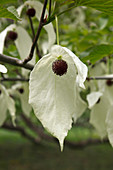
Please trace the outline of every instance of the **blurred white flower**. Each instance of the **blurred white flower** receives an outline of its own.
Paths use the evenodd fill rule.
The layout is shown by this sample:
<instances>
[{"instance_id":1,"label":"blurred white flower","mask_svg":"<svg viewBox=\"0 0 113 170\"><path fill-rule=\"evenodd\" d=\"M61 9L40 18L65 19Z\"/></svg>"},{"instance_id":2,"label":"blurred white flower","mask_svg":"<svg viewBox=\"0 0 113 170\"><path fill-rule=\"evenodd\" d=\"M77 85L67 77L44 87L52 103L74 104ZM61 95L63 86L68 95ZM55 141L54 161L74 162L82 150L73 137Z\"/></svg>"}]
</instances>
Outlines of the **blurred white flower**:
<instances>
[{"instance_id":1,"label":"blurred white flower","mask_svg":"<svg viewBox=\"0 0 113 170\"><path fill-rule=\"evenodd\" d=\"M0 72L3 73L7 73L7 69L4 65L0 64Z\"/></svg>"},{"instance_id":2,"label":"blurred white flower","mask_svg":"<svg viewBox=\"0 0 113 170\"><path fill-rule=\"evenodd\" d=\"M109 122L110 123L108 119L109 116L108 115L109 110L113 104L113 84L112 80L102 80L98 81L98 91L92 92L91 93L87 95L87 99L89 106L90 110L91 108L90 122L96 129L101 138L103 138L107 135L107 131L109 131L108 128L110 126ZM110 75L107 75L107 77L109 76L110 78ZM107 122L107 127L106 125Z\"/></svg>"},{"instance_id":3,"label":"blurred white flower","mask_svg":"<svg viewBox=\"0 0 113 170\"><path fill-rule=\"evenodd\" d=\"M0 84L0 126L3 124L7 116L7 111L9 111L12 118L13 123L15 126L15 111L16 113L15 109L15 105L14 101L9 95L7 90L4 86Z\"/></svg>"},{"instance_id":4,"label":"blurred white flower","mask_svg":"<svg viewBox=\"0 0 113 170\"><path fill-rule=\"evenodd\" d=\"M84 108L85 104L85 103L81 101L78 91L79 86L80 87L85 88L84 86L84 82L86 78L87 74L87 69L86 65L81 62L77 56L68 49L64 47L58 46L60 45L57 45L53 46L49 54L45 55L35 66L33 70L30 75L30 83L29 81L30 87L29 102L32 106L37 117L42 123L45 128L54 136L59 140L61 148L62 151L63 149L63 145L64 139L67 135L69 129L71 128L72 124L72 118L74 117L75 121L81 114L81 109L79 104L79 100Z\"/></svg>"},{"instance_id":5,"label":"blurred white flower","mask_svg":"<svg viewBox=\"0 0 113 170\"><path fill-rule=\"evenodd\" d=\"M27 82L25 83L20 83L13 85L11 89L10 88L10 93L11 95L16 97L20 99L22 109L24 114L28 116L30 116L30 113L32 109L30 104L28 103L29 91L29 87Z\"/></svg>"},{"instance_id":6,"label":"blurred white flower","mask_svg":"<svg viewBox=\"0 0 113 170\"><path fill-rule=\"evenodd\" d=\"M48 24L43 27L46 31L48 35L48 42L44 42L42 45L42 49L44 54L48 53L47 52L54 43L55 43L56 39L56 34L53 27L52 23L50 23ZM41 15L43 8L43 4L41 2L37 1L27 1L17 9L19 16L21 15L22 11L25 6L29 6L35 9L36 13L35 15L38 20L40 20ZM45 19L48 15L48 12L46 9L45 14Z\"/></svg>"},{"instance_id":7,"label":"blurred white flower","mask_svg":"<svg viewBox=\"0 0 113 170\"><path fill-rule=\"evenodd\" d=\"M8 32L11 31L15 31L13 32L17 33L17 37L14 41L15 44L19 53L21 59L23 60L29 55L32 44L32 40L28 33L27 32L23 27L15 25L16 24L13 24L9 26L0 33L0 53L3 53L4 46L5 40L6 37ZM27 76L29 72L28 70L24 69L22 69L22 72L24 76ZM35 58L36 54L34 51L33 59L28 63L35 64Z\"/></svg>"}]
</instances>

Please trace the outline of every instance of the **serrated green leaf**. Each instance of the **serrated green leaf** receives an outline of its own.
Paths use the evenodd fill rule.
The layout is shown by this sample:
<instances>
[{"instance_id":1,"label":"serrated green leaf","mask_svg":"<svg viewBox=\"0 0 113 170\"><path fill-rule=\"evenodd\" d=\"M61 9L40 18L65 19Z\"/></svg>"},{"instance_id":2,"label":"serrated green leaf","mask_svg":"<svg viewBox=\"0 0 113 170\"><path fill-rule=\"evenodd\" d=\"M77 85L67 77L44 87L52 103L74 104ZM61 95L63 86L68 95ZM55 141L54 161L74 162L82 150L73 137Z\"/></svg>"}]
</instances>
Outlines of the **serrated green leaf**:
<instances>
[{"instance_id":1,"label":"serrated green leaf","mask_svg":"<svg viewBox=\"0 0 113 170\"><path fill-rule=\"evenodd\" d=\"M7 18L15 20L19 19L14 15L14 14L9 11L8 10L8 9L1 6L0 7L0 18Z\"/></svg>"},{"instance_id":2,"label":"serrated green leaf","mask_svg":"<svg viewBox=\"0 0 113 170\"><path fill-rule=\"evenodd\" d=\"M84 6L91 7L95 9L105 13L109 15L112 15L113 17L113 0L106 0L108 1L104 0L75 0L76 6Z\"/></svg>"},{"instance_id":3,"label":"serrated green leaf","mask_svg":"<svg viewBox=\"0 0 113 170\"><path fill-rule=\"evenodd\" d=\"M87 62L88 60L93 64L97 63L95 62L103 58L104 57L111 55L113 52L113 45L101 44L102 45L95 46L91 49L89 51L89 55L83 58L80 59L84 62ZM85 54L88 54L88 50L87 53Z\"/></svg>"},{"instance_id":4,"label":"serrated green leaf","mask_svg":"<svg viewBox=\"0 0 113 170\"><path fill-rule=\"evenodd\" d=\"M13 14L14 14L14 17L15 15L17 19L20 19L16 9L14 6L10 6L6 9Z\"/></svg>"}]
</instances>

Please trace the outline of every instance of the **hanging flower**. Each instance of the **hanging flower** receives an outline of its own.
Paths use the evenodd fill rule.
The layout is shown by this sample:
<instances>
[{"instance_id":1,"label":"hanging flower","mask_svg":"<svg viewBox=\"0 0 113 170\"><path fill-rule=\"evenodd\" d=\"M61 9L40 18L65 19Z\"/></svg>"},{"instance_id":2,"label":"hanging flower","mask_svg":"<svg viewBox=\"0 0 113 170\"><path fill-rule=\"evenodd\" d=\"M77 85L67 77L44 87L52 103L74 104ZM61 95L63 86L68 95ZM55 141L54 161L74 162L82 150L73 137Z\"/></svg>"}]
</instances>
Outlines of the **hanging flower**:
<instances>
[{"instance_id":1,"label":"hanging flower","mask_svg":"<svg viewBox=\"0 0 113 170\"><path fill-rule=\"evenodd\" d=\"M96 129L101 138L104 138L107 134L108 129L107 127L108 126L109 127L108 113L110 108L113 104L113 84L112 80L101 80L99 81L98 82L98 91L92 92L91 93L87 95L87 99L89 106L89 107L91 110L90 118L90 122ZM107 76L111 77L113 75L107 75ZM107 126L106 126L106 122L107 124Z\"/></svg>"},{"instance_id":2,"label":"hanging flower","mask_svg":"<svg viewBox=\"0 0 113 170\"><path fill-rule=\"evenodd\" d=\"M15 25L16 24L11 24L10 26L6 27L6 29L0 33L0 53L3 53L5 41L6 36L9 36L10 40L12 38L16 46L19 53L21 59L23 60L29 55L32 44L32 40L28 33L27 32L23 27ZM29 72L28 70L22 69L22 74L25 76L27 76ZM28 63L35 64L35 58L36 54L34 51L33 59Z\"/></svg>"},{"instance_id":3,"label":"hanging flower","mask_svg":"<svg viewBox=\"0 0 113 170\"><path fill-rule=\"evenodd\" d=\"M44 54L48 53L47 52L54 43L55 43L56 39L56 34L53 27L52 23L50 23L48 24L43 27L46 31L48 35L48 42L46 42L42 43L42 49ZM41 2L37 1L27 1L17 9L19 16L21 15L22 11L25 6L29 6L32 7L32 11L34 8L35 12L35 16L38 20L39 22L43 8L43 4ZM46 9L45 14L45 20L48 15L48 12Z\"/></svg>"},{"instance_id":4,"label":"hanging flower","mask_svg":"<svg viewBox=\"0 0 113 170\"><path fill-rule=\"evenodd\" d=\"M7 111L9 111L12 118L13 123L15 126L15 111L16 113L15 108L15 104L13 99L9 96L8 92L4 86L0 84L0 126L3 124L7 116Z\"/></svg>"},{"instance_id":5,"label":"hanging flower","mask_svg":"<svg viewBox=\"0 0 113 170\"><path fill-rule=\"evenodd\" d=\"M45 55L35 66L33 70L30 75L30 85L29 89L30 91L29 98L29 102L32 106L37 117L42 123L45 128L54 136L59 140L61 148L62 151L63 149L63 145L64 139L67 135L69 129L71 128L72 124L72 118L74 117L76 122L76 120L81 114L81 109L78 105L78 99L81 103L83 108L85 105L85 103L81 102L78 90L79 87L85 88L84 83L85 80L87 75L87 69L86 65L81 62L77 56L68 49L64 47L58 46L60 45L56 45L54 46L53 46L49 54ZM79 112L80 109L80 114Z\"/></svg>"}]
</instances>

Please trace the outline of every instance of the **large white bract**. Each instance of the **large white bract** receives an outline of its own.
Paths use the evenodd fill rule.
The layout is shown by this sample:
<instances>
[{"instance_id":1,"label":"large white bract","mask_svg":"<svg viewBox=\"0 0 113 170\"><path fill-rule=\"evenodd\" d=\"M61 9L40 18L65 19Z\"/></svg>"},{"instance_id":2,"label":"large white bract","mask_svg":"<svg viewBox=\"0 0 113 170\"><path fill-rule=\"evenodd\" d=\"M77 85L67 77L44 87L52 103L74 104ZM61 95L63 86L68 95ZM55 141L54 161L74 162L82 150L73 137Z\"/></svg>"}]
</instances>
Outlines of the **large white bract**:
<instances>
[{"instance_id":1,"label":"large white bract","mask_svg":"<svg viewBox=\"0 0 113 170\"><path fill-rule=\"evenodd\" d=\"M29 84L30 82L29 91L30 89L29 96L29 102L32 106L37 117L48 131L59 140L61 148L62 151L63 149L63 145L64 139L67 135L69 129L71 128L72 124L72 118L76 119L81 115L81 111L85 110L86 106L85 102L83 102L79 95L78 90L79 86L80 87L84 88L84 82L86 78L87 74L87 69L86 65L81 62L77 56L68 49L64 47L58 46L60 45L56 45L54 46L53 46L49 54L45 55L35 66L33 70L30 75L30 79ZM63 61L64 60L68 63L68 68L67 73L61 76L54 74L53 70L52 69L52 63L60 56L61 56Z\"/></svg>"}]
</instances>

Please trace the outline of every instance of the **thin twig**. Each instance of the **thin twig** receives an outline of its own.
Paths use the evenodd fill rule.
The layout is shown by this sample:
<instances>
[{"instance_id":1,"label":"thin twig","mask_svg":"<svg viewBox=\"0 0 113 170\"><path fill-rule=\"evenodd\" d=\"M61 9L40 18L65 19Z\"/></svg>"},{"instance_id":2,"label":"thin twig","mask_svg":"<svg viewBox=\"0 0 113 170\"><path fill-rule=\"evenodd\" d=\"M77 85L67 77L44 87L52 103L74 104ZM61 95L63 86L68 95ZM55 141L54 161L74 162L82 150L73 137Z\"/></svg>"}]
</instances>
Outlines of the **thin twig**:
<instances>
[{"instance_id":1,"label":"thin twig","mask_svg":"<svg viewBox=\"0 0 113 170\"><path fill-rule=\"evenodd\" d=\"M93 77L88 77L85 79L89 81L90 80L109 80L107 79L112 80L113 78L113 77L107 76L97 76Z\"/></svg>"},{"instance_id":2,"label":"thin twig","mask_svg":"<svg viewBox=\"0 0 113 170\"><path fill-rule=\"evenodd\" d=\"M51 15L51 4L52 4L51 0L49 0L49 18Z\"/></svg>"},{"instance_id":3,"label":"thin twig","mask_svg":"<svg viewBox=\"0 0 113 170\"><path fill-rule=\"evenodd\" d=\"M5 78L0 78L0 82L7 81L17 81L28 82L29 80L30 79L20 78L13 78L9 77L11 78L7 78L3 77Z\"/></svg>"},{"instance_id":4,"label":"thin twig","mask_svg":"<svg viewBox=\"0 0 113 170\"><path fill-rule=\"evenodd\" d=\"M28 63L25 64L22 62L23 61L16 58L8 56L1 54L0 55L0 61L6 63L16 66L22 67L29 70L32 70L34 66Z\"/></svg>"},{"instance_id":5,"label":"thin twig","mask_svg":"<svg viewBox=\"0 0 113 170\"><path fill-rule=\"evenodd\" d=\"M44 3L44 4L41 17L40 20L38 29L34 40L31 48L30 53L28 57L24 59L23 63L26 63L32 59L34 52L35 47L37 43L40 33L44 24L45 24L44 21L44 17L47 4L48 0L45 0Z\"/></svg>"},{"instance_id":6,"label":"thin twig","mask_svg":"<svg viewBox=\"0 0 113 170\"><path fill-rule=\"evenodd\" d=\"M33 41L35 37L35 33L32 20L30 16L28 16L30 24L33 37ZM40 60L42 56L41 56L37 43L36 44L36 51L39 58Z\"/></svg>"}]
</instances>

